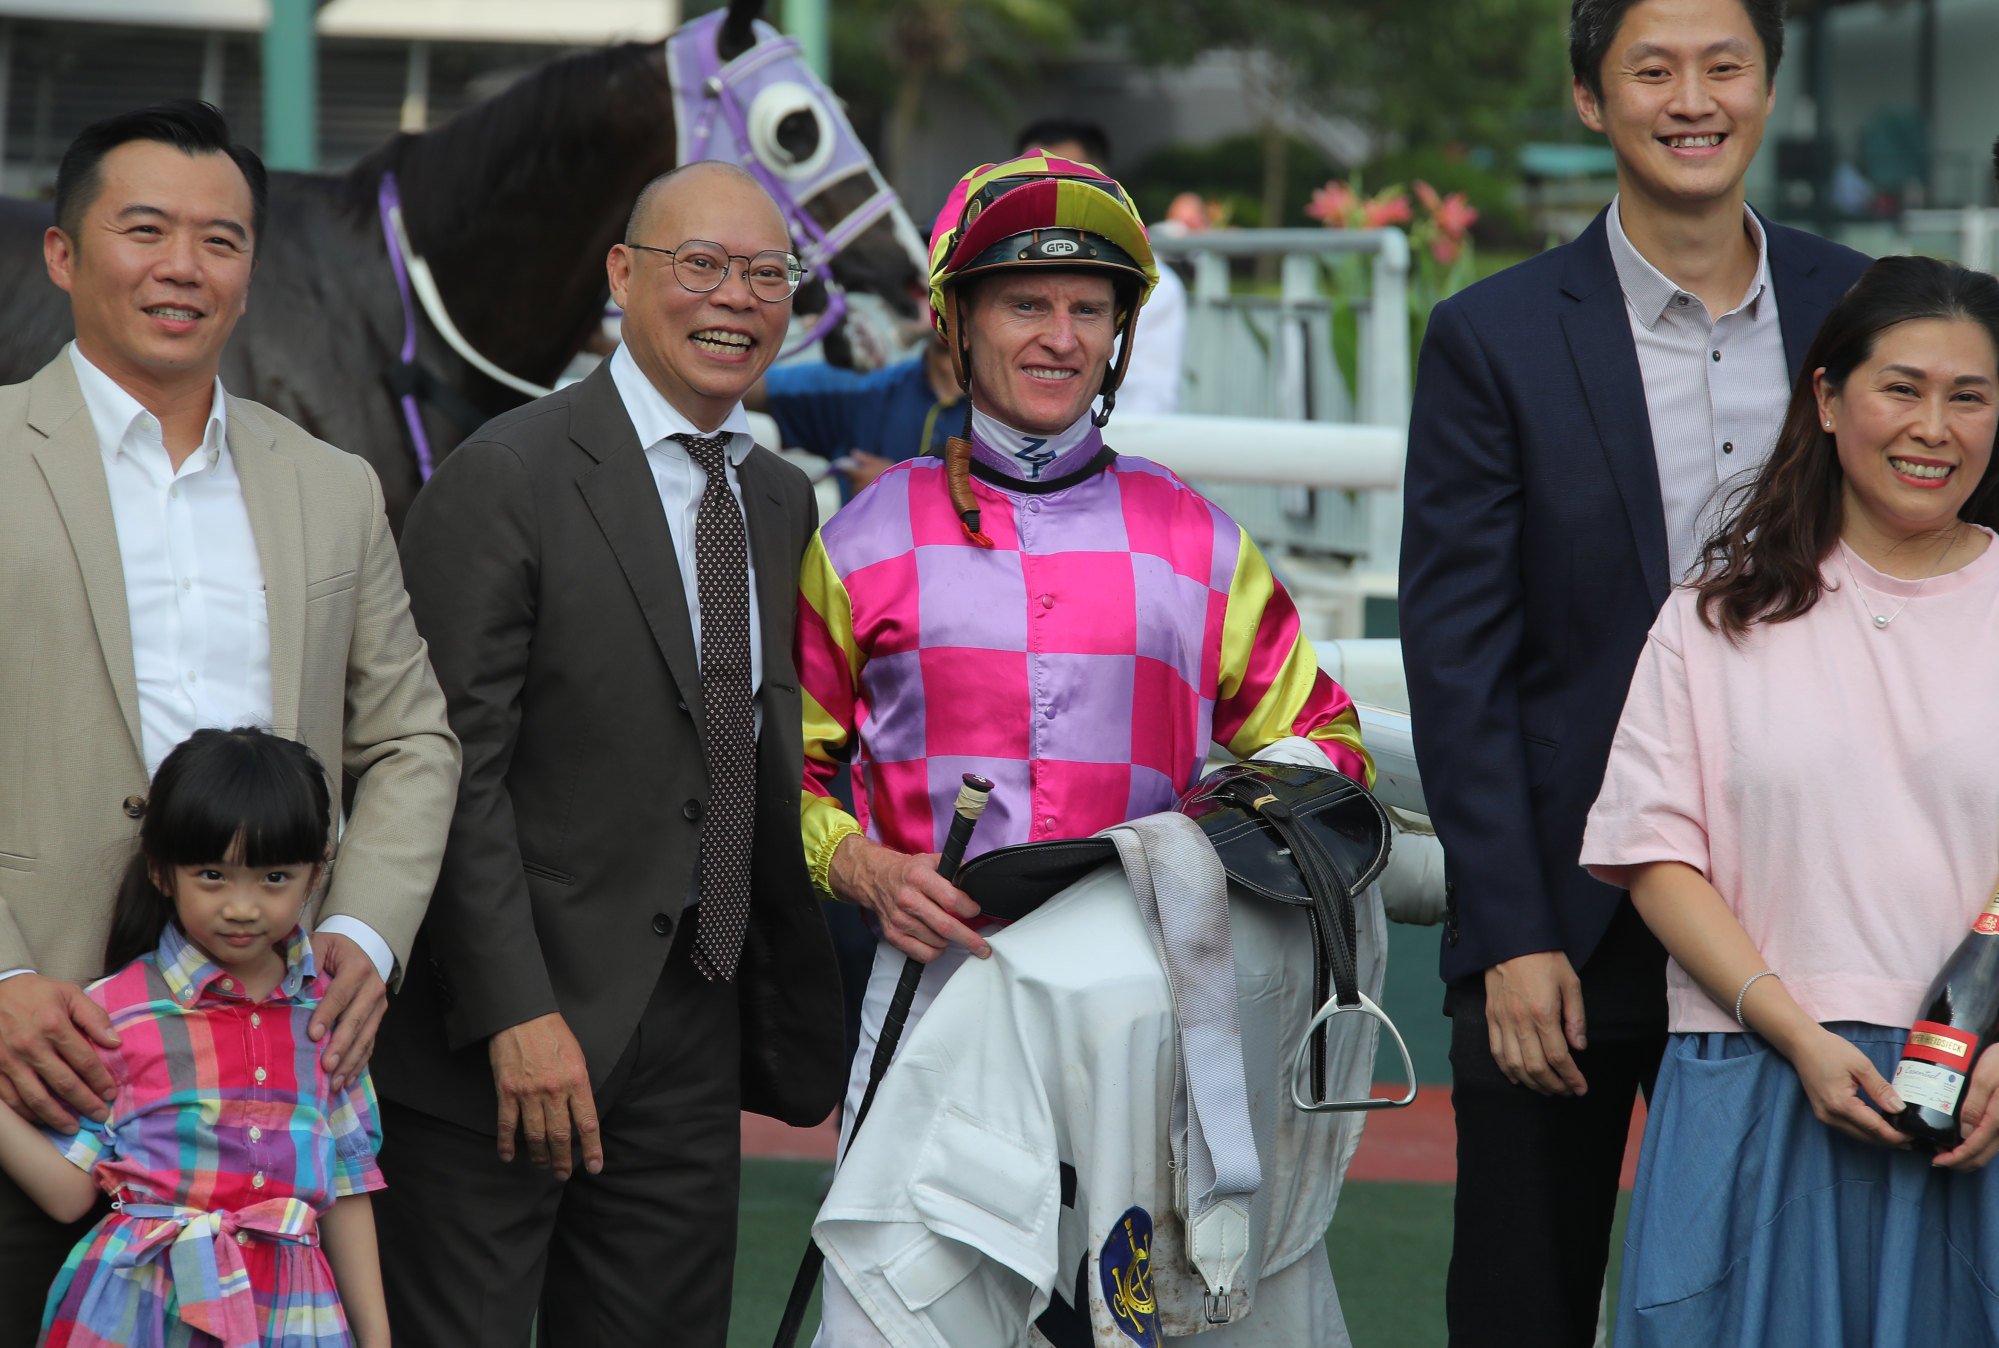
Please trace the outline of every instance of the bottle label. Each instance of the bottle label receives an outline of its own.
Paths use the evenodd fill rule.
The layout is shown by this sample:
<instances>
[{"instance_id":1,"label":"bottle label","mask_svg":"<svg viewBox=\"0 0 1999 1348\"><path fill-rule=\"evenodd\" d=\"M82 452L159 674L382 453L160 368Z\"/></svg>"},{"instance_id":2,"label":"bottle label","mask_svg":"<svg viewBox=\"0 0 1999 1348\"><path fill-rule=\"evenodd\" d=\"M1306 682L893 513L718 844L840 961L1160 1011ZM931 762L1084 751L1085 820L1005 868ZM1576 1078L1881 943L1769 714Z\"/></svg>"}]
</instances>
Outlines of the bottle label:
<instances>
[{"instance_id":1,"label":"bottle label","mask_svg":"<svg viewBox=\"0 0 1999 1348\"><path fill-rule=\"evenodd\" d=\"M1988 935L1999 934L1999 891L1995 891L1973 923L1972 931Z\"/></svg>"},{"instance_id":2,"label":"bottle label","mask_svg":"<svg viewBox=\"0 0 1999 1348\"><path fill-rule=\"evenodd\" d=\"M1910 1032L1891 1084L1905 1102L1954 1116L1970 1074L1979 1038L1949 1025L1927 1021L1917 1021Z\"/></svg>"},{"instance_id":3,"label":"bottle label","mask_svg":"<svg viewBox=\"0 0 1999 1348\"><path fill-rule=\"evenodd\" d=\"M1932 1063L1904 1058L1898 1065L1892 1080L1894 1090L1906 1104L1930 1108L1946 1115L1955 1116L1964 1086L1968 1079L1966 1075Z\"/></svg>"},{"instance_id":4,"label":"bottle label","mask_svg":"<svg viewBox=\"0 0 1999 1348\"><path fill-rule=\"evenodd\" d=\"M1969 1075L1978 1041L1977 1036L1945 1024L1918 1020L1912 1028L1903 1051L1903 1059L1914 1059L1945 1067L1962 1074Z\"/></svg>"}]
</instances>

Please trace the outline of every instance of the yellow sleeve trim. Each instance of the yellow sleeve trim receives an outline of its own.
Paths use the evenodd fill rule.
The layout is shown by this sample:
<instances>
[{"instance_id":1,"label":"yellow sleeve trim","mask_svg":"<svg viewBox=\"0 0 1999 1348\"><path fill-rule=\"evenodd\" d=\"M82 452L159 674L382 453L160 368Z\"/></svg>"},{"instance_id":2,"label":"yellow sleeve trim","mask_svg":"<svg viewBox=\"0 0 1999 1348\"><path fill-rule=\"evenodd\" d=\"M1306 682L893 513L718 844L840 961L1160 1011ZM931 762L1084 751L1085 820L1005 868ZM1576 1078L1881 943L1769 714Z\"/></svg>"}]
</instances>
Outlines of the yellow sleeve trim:
<instances>
[{"instance_id":1,"label":"yellow sleeve trim","mask_svg":"<svg viewBox=\"0 0 1999 1348\"><path fill-rule=\"evenodd\" d=\"M1238 560L1228 593L1218 670L1218 700L1228 700L1236 695L1246 674L1264 612L1275 590L1275 578L1262 554L1248 535L1238 526Z\"/></svg>"},{"instance_id":2,"label":"yellow sleeve trim","mask_svg":"<svg viewBox=\"0 0 1999 1348\"><path fill-rule=\"evenodd\" d=\"M1352 750L1361 760L1364 770L1363 785L1371 789L1376 779L1376 766L1371 754L1362 742L1356 711L1351 707L1331 723L1314 729L1305 737L1315 742L1336 742Z\"/></svg>"},{"instance_id":3,"label":"yellow sleeve trim","mask_svg":"<svg viewBox=\"0 0 1999 1348\"><path fill-rule=\"evenodd\" d=\"M830 865L834 853L845 837L863 833L857 821L841 807L836 799L806 792L801 795L801 820L809 873L816 889L825 899L836 899L830 880Z\"/></svg>"},{"instance_id":4,"label":"yellow sleeve trim","mask_svg":"<svg viewBox=\"0 0 1999 1348\"><path fill-rule=\"evenodd\" d=\"M801 836L814 885L827 897L832 897L829 869L833 852L845 835L862 832L857 820L833 796L817 794L809 786L801 792ZM834 759L824 746L843 746L849 735L808 690L801 689L807 763L832 763Z\"/></svg>"},{"instance_id":5,"label":"yellow sleeve trim","mask_svg":"<svg viewBox=\"0 0 1999 1348\"><path fill-rule=\"evenodd\" d=\"M821 535L816 531L801 562L799 589L801 601L807 604L820 617L827 631L845 658L850 686L859 687L861 655L854 635L851 597L825 550Z\"/></svg>"},{"instance_id":6,"label":"yellow sleeve trim","mask_svg":"<svg viewBox=\"0 0 1999 1348\"><path fill-rule=\"evenodd\" d=\"M1225 617L1218 683L1219 697L1226 700L1239 692L1253 656L1266 610L1276 592L1276 579L1261 551L1239 526L1238 563L1231 584ZM1269 745L1294 734L1301 710L1311 703L1317 682L1322 676L1313 645L1300 630L1273 681L1226 746L1238 758L1247 758ZM1362 743L1356 710L1351 705L1332 721L1308 731L1305 737L1316 742L1334 741L1350 749L1362 760L1366 785L1372 786L1376 767Z\"/></svg>"}]
</instances>

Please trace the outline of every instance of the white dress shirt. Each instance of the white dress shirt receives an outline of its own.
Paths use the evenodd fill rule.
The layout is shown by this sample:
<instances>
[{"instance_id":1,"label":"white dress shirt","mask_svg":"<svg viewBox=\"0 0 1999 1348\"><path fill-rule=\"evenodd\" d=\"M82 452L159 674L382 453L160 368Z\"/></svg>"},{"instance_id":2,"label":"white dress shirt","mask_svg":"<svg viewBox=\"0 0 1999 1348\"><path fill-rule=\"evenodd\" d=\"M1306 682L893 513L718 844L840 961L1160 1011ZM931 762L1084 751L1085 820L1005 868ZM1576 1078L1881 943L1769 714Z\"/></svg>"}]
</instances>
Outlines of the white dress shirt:
<instances>
[{"instance_id":1,"label":"white dress shirt","mask_svg":"<svg viewBox=\"0 0 1999 1348\"><path fill-rule=\"evenodd\" d=\"M740 509L743 501L738 469L755 444L743 406L739 402L715 432L702 431L671 405L643 373L622 343L611 358L611 375L646 456L662 505L683 584L685 603L698 656L702 634L695 533L700 500L706 486L706 476L681 443L668 437L678 434L703 435L725 433L732 438L726 453L728 486ZM763 668L754 554L748 562L751 689L756 729L761 732L762 709L759 701Z\"/></svg>"},{"instance_id":2,"label":"white dress shirt","mask_svg":"<svg viewBox=\"0 0 1999 1348\"><path fill-rule=\"evenodd\" d=\"M1763 228L1745 206L1745 226L1759 251L1756 272L1739 304L1714 318L1699 298L1681 289L1641 255L1622 229L1618 201L1612 200L1607 223L1610 251L1625 299L1646 397L1664 514L1671 580L1680 584L1698 561L1701 544L1720 520L1733 488L1749 481L1772 453L1788 404L1790 381Z\"/></svg>"},{"instance_id":3,"label":"white dress shirt","mask_svg":"<svg viewBox=\"0 0 1999 1348\"><path fill-rule=\"evenodd\" d=\"M226 403L218 380L201 445L174 469L164 444L160 424L133 396L93 365L72 342L69 351L102 455L124 578L146 770L150 779L167 753L198 727L269 726L272 716L269 628L263 573L241 486L226 440Z\"/></svg>"},{"instance_id":4,"label":"white dress shirt","mask_svg":"<svg viewBox=\"0 0 1999 1348\"><path fill-rule=\"evenodd\" d=\"M113 379L91 363L73 342L67 347L103 459L125 586L146 771L150 778L169 751L200 727L270 726L273 716L268 613L263 573L239 476L227 443L227 404L218 378L201 445L174 470L157 419ZM362 948L386 982L393 971L393 952L377 931L356 918L336 914L315 924L317 932L347 935Z\"/></svg>"}]
</instances>

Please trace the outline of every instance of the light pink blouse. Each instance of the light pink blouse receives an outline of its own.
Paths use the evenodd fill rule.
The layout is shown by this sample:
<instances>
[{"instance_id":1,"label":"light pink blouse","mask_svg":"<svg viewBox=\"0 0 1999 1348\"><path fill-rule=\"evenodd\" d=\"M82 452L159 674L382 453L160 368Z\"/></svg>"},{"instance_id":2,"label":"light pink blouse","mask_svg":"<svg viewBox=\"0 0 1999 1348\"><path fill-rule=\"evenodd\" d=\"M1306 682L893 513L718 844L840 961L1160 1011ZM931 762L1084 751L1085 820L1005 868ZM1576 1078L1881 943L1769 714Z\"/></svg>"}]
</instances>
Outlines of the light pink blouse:
<instances>
[{"instance_id":1,"label":"light pink blouse","mask_svg":"<svg viewBox=\"0 0 1999 1348\"><path fill-rule=\"evenodd\" d=\"M1616 734L1604 782L1588 820L1580 861L1598 878L1623 887L1634 864L1681 860L1708 876L1799 1004L1816 1019L1904 1026L1999 879L1999 545L1957 571L1916 583L1876 572L1841 543L1823 570L1831 588L1803 618L1756 627L1736 646L1698 621L1692 590L1675 590L1652 628ZM1669 1025L1673 1031L1737 1030L1731 1006L1718 1005L1674 962L1668 969Z\"/></svg>"}]
</instances>

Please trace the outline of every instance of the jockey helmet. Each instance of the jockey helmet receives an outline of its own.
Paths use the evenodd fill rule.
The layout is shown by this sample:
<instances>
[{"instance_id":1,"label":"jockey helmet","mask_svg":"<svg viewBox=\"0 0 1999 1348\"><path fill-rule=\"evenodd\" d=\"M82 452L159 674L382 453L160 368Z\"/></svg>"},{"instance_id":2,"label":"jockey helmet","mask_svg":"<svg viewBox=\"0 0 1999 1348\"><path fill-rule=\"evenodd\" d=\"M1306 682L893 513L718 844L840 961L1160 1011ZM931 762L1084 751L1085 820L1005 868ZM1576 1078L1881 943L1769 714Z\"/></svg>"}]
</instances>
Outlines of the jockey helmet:
<instances>
[{"instance_id":1,"label":"jockey helmet","mask_svg":"<svg viewBox=\"0 0 1999 1348\"><path fill-rule=\"evenodd\" d=\"M954 187L937 219L931 241L930 300L935 328L951 353L961 388L969 383L968 343L958 306L960 282L991 272L1014 268L1103 272L1112 280L1117 299L1118 356L1107 371L1102 389L1106 417L1129 361L1138 311L1157 282L1156 264L1142 220L1131 198L1115 180L1089 165L1037 152L971 170Z\"/></svg>"}]
</instances>

